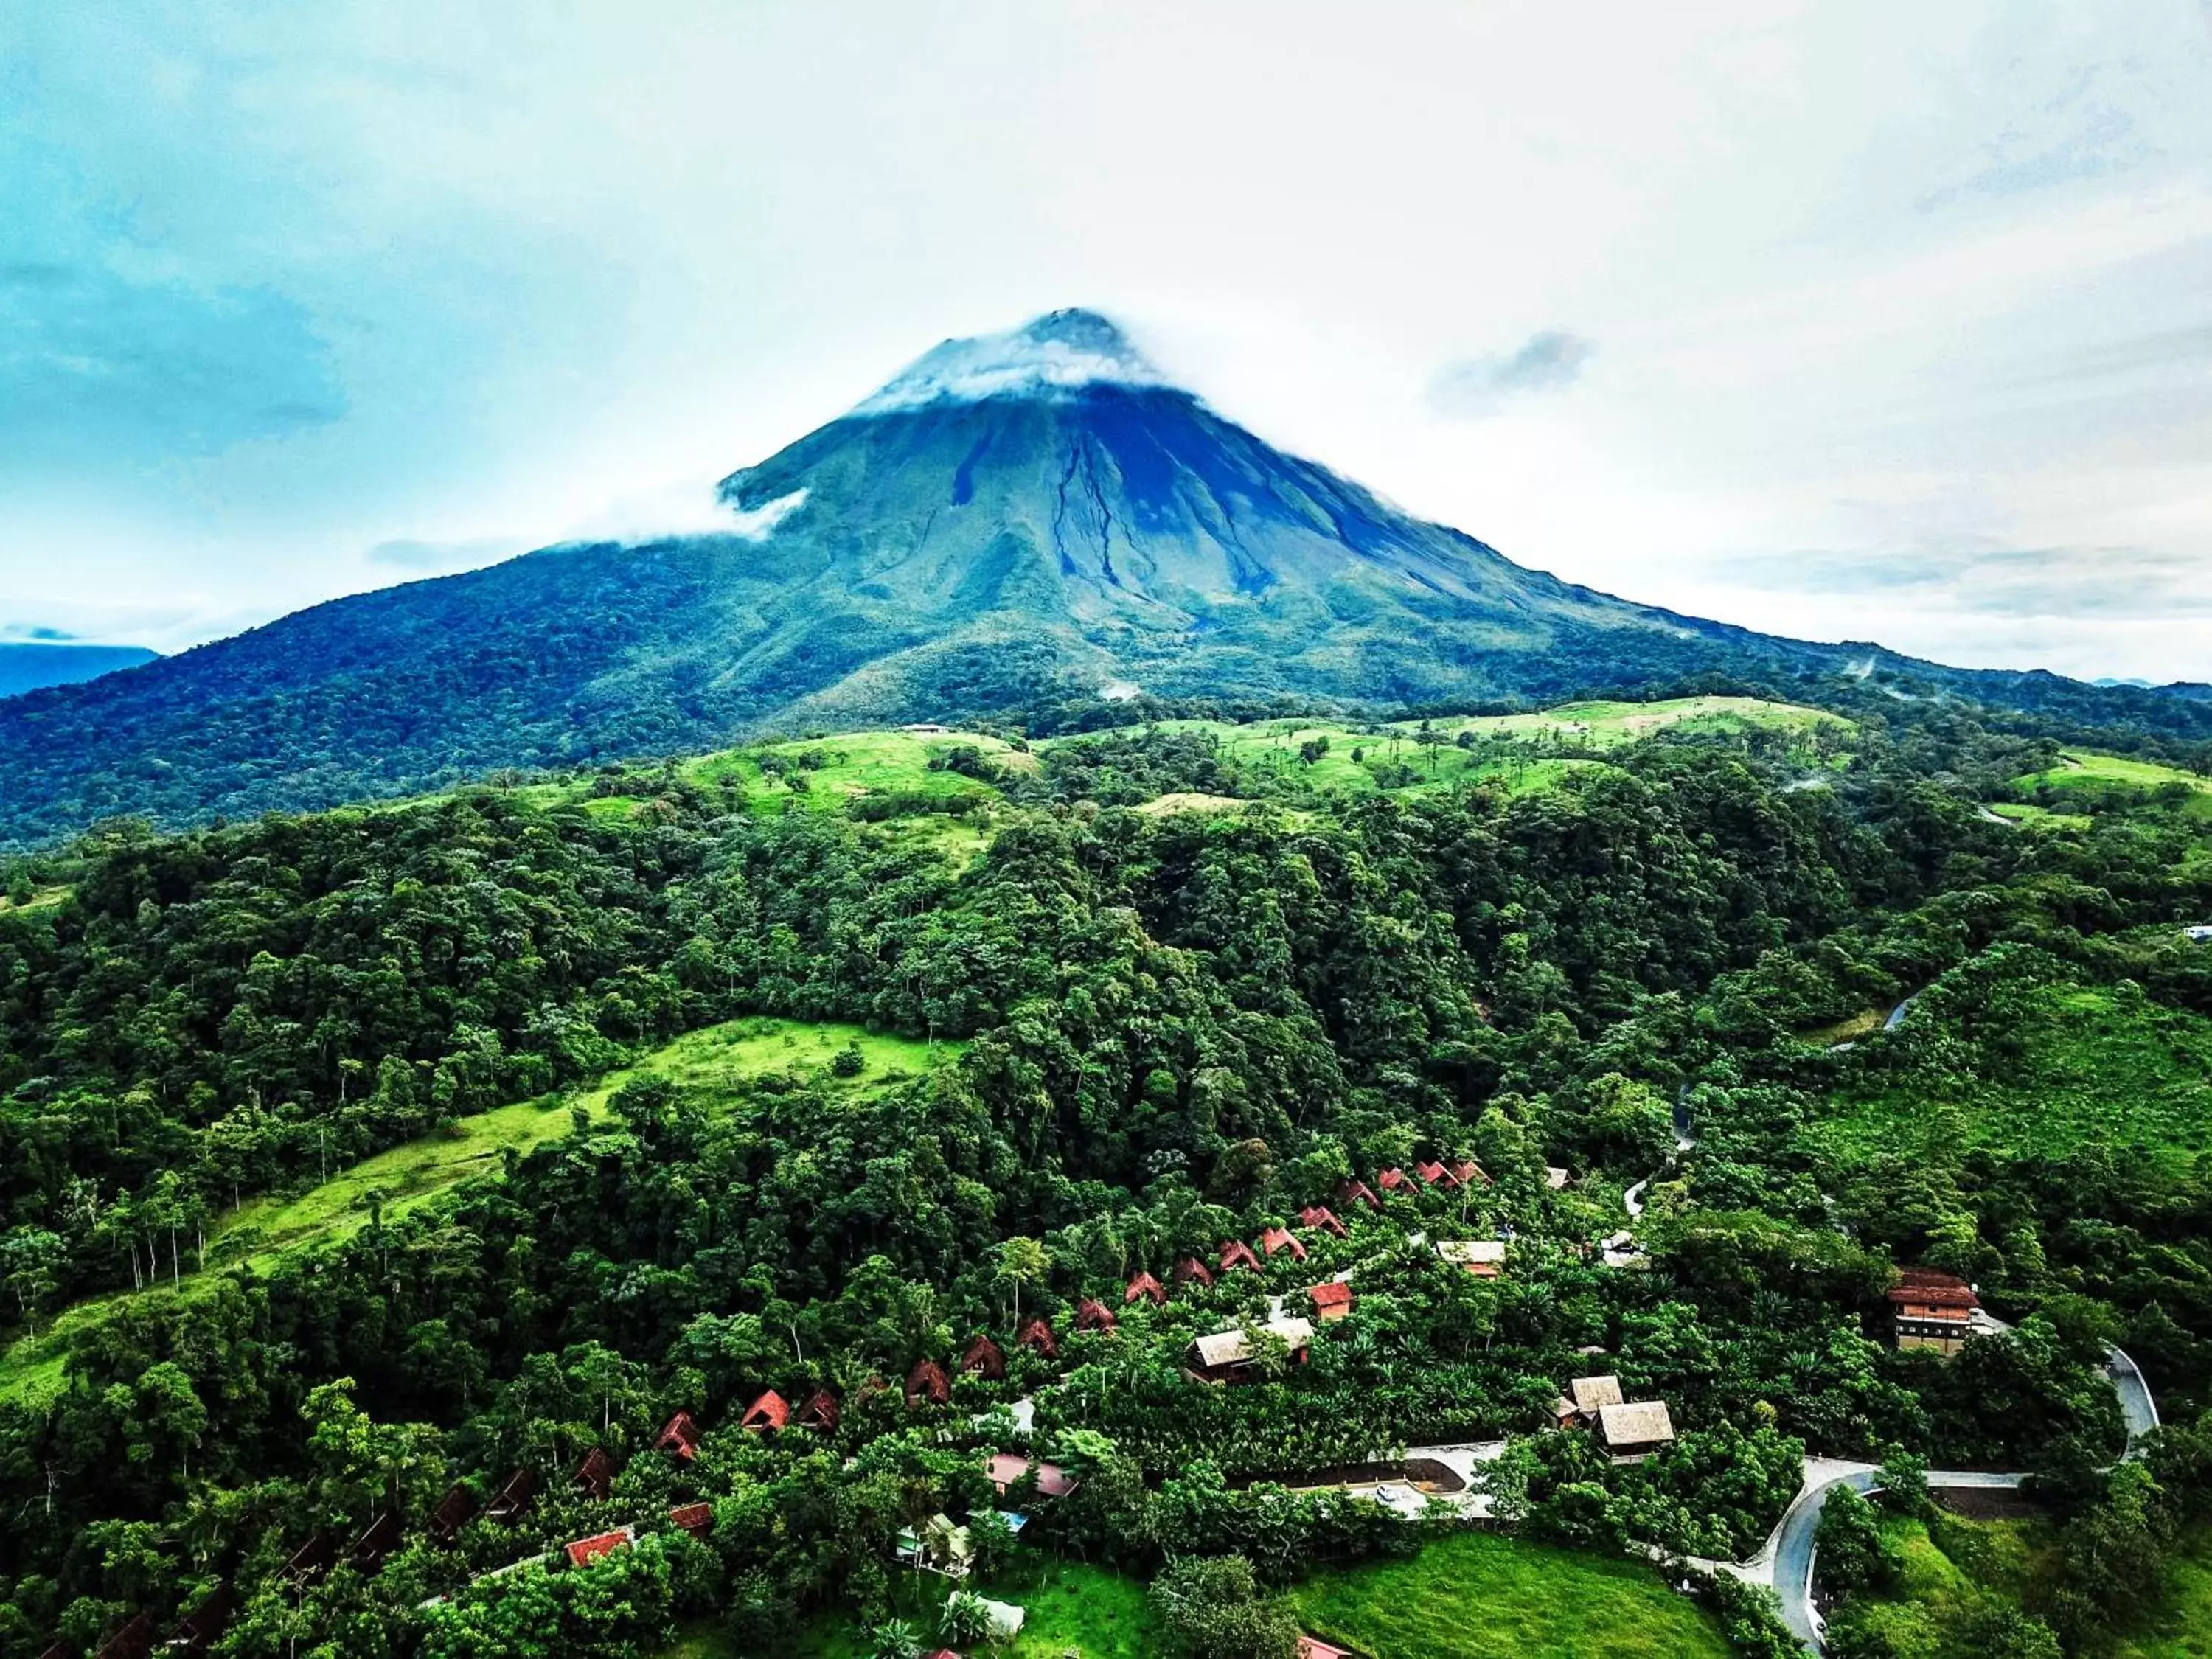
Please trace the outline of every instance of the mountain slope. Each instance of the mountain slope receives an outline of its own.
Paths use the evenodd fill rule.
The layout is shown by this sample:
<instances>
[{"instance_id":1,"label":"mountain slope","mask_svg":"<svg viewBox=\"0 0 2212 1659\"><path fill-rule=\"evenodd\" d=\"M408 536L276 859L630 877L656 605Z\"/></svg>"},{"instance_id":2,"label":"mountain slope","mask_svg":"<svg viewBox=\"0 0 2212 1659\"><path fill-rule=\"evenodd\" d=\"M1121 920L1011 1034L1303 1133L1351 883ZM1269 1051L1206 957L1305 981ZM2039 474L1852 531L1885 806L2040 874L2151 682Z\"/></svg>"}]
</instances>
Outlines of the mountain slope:
<instances>
[{"instance_id":1,"label":"mountain slope","mask_svg":"<svg viewBox=\"0 0 2212 1659\"><path fill-rule=\"evenodd\" d=\"M0 839L35 839L125 811L178 820L412 790L491 769L709 747L764 726L852 726L976 713L1097 693L1117 682L1178 696L1283 694L1374 706L1517 695L1542 700L1713 670L1783 680L1906 664L1868 647L1808 646L1628 603L1524 568L1459 532L1412 518L1321 466L1283 454L1164 380L1103 318L1068 311L1005 335L941 344L854 410L721 483L729 532L550 548L489 568L337 600L135 671L0 704ZM2032 703L2051 677L1971 677ZM2081 694L2197 714L2179 700L2077 688Z\"/></svg>"}]
</instances>

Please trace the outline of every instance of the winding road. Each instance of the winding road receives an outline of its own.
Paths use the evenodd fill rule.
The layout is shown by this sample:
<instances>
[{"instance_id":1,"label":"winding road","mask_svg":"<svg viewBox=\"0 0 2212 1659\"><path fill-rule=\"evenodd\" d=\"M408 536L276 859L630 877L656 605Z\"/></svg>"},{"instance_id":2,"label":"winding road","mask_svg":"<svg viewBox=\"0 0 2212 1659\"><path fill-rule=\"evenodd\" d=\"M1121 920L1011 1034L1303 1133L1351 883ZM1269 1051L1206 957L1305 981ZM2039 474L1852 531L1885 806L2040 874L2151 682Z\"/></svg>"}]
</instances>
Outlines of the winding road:
<instances>
[{"instance_id":1,"label":"winding road","mask_svg":"<svg viewBox=\"0 0 2212 1659\"><path fill-rule=\"evenodd\" d=\"M1760 1551L1749 1562L1698 1564L1775 1588L1780 1598L1784 1620L1798 1640L1814 1655L1823 1652L1823 1624L1813 1601L1815 1533L1828 1494L1842 1485L1866 1494L1877 1486L1880 1471L1875 1465L1809 1456L1805 1461L1804 1485ZM2160 1425L2154 1398L2138 1365L2120 1348L2108 1346L2106 1374L2115 1392L2127 1431L2126 1459L2142 1455L2141 1439ZM2028 1479L2026 1472L1930 1471L1926 1479L1931 1490L2014 1490ZM1644 1192L1663 1170L1626 1189L1623 1203L1632 1220L1642 1216ZM1678 1155L1694 1146L1686 1109L1678 1099L1675 1121ZM1893 1030L1901 1024L1919 993L1913 994L1891 1011L1883 1029ZM2002 1332L2010 1327L1981 1313L1982 1329Z\"/></svg>"}]
</instances>

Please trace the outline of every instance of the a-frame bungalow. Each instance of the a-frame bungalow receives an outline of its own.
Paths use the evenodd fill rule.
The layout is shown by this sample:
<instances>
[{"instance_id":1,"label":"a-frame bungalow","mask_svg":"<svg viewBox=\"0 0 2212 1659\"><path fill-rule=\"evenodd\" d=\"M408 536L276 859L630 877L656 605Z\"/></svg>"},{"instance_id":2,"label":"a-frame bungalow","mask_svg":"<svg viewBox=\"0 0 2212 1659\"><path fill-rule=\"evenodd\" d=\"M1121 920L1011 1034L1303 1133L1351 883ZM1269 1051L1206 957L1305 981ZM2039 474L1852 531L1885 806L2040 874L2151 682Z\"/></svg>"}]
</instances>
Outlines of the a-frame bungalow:
<instances>
[{"instance_id":1,"label":"a-frame bungalow","mask_svg":"<svg viewBox=\"0 0 2212 1659\"><path fill-rule=\"evenodd\" d=\"M987 1334L979 1334L971 1342L961 1358L958 1369L961 1375L975 1376L987 1381L1003 1380L1006 1375L1006 1364L1004 1353L997 1343Z\"/></svg>"},{"instance_id":2,"label":"a-frame bungalow","mask_svg":"<svg viewBox=\"0 0 2212 1659\"><path fill-rule=\"evenodd\" d=\"M942 1367L933 1359L925 1358L917 1362L909 1373L905 1388L905 1401L910 1408L926 1403L942 1406L950 1402L951 1384Z\"/></svg>"},{"instance_id":3,"label":"a-frame bungalow","mask_svg":"<svg viewBox=\"0 0 2212 1659\"><path fill-rule=\"evenodd\" d=\"M1130 1304L1142 1298L1150 1299L1157 1305L1165 1304L1169 1293L1158 1279L1148 1272L1140 1271L1130 1278L1125 1288L1124 1306Z\"/></svg>"}]
</instances>

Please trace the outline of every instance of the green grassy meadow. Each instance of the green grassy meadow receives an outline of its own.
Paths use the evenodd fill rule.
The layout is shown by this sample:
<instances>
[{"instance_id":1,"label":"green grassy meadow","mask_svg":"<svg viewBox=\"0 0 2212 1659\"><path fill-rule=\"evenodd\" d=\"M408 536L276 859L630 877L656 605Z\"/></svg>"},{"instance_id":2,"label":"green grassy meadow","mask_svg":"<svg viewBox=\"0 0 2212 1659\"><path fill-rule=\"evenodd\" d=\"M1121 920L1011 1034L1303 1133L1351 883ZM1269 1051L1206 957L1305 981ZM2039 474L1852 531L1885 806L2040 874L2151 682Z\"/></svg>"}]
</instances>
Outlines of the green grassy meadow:
<instances>
[{"instance_id":1,"label":"green grassy meadow","mask_svg":"<svg viewBox=\"0 0 2212 1659\"><path fill-rule=\"evenodd\" d=\"M2012 780L2013 789L2033 804L2063 812L2066 805L2077 802L2086 805L2102 797L2132 800L2163 790L2173 790L2183 802L2183 810L2192 817L2212 818L2212 780L2179 769L2087 750L2063 750L2056 767Z\"/></svg>"},{"instance_id":2,"label":"green grassy meadow","mask_svg":"<svg viewBox=\"0 0 2212 1659\"><path fill-rule=\"evenodd\" d=\"M1694 1603L1673 1591L1649 1565L1468 1532L1437 1539L1412 1559L1325 1571L1294 1586L1291 1592L1308 1632L1382 1659L1692 1659L1730 1651L1715 1622Z\"/></svg>"},{"instance_id":3,"label":"green grassy meadow","mask_svg":"<svg viewBox=\"0 0 2212 1659\"><path fill-rule=\"evenodd\" d=\"M1142 1583L1115 1571L1022 1550L1002 1574L977 1588L983 1595L1022 1607L1027 1614L1021 1634L1012 1643L990 1648L994 1659L1062 1659L1072 1653L1084 1659L1158 1659L1164 1644ZM872 1651L867 1632L847 1614L817 1620L793 1644L769 1655L743 1654L718 1626L704 1623L687 1632L661 1659L862 1659ZM937 1647L937 1612L951 1586L935 1575L902 1571L893 1574L894 1613L914 1627L928 1651Z\"/></svg>"},{"instance_id":4,"label":"green grassy meadow","mask_svg":"<svg viewBox=\"0 0 2212 1659\"><path fill-rule=\"evenodd\" d=\"M386 1219L396 1220L472 1176L497 1172L509 1147L521 1152L570 1132L575 1109L603 1120L611 1097L632 1079L660 1075L686 1089L728 1085L769 1073L785 1072L836 1091L856 1095L873 1092L957 1055L957 1043L927 1044L842 1023L807 1023L762 1017L740 1019L690 1032L574 1095L549 1095L459 1119L451 1134L435 1134L388 1149L296 1195L258 1194L218 1218L209 1229L208 1267L243 1267L264 1275L289 1256L339 1242L368 1222L370 1194L380 1194ZM61 1387L70 1336L119 1299L144 1292L123 1291L87 1299L62 1310L37 1336L21 1338L0 1356L0 1401L35 1399ZM833 1054L850 1044L860 1049L865 1066L855 1078L837 1079L830 1069ZM189 1293L198 1275L186 1274L178 1286Z\"/></svg>"},{"instance_id":5,"label":"green grassy meadow","mask_svg":"<svg viewBox=\"0 0 2212 1659\"><path fill-rule=\"evenodd\" d=\"M2061 1158L2084 1146L2142 1147L2146 1156L2182 1167L2212 1145L2212 1019L2149 1002L2127 989L2061 983L2029 987L2011 1004L2003 1066L1960 1069L1939 1054L1922 1066L1874 1072L1832 1097L1833 1116L1814 1132L1846 1164L1880 1152L1954 1158L1961 1148L1987 1146Z\"/></svg>"}]
</instances>

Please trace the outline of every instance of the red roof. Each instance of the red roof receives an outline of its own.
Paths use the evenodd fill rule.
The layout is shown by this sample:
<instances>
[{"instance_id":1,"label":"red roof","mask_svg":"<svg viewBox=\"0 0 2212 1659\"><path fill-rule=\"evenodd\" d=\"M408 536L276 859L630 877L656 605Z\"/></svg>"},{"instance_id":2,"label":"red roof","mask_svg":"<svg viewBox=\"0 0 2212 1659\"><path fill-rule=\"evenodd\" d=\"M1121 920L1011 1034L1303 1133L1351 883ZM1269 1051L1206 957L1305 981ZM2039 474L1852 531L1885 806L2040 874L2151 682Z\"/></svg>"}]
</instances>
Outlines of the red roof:
<instances>
[{"instance_id":1,"label":"red roof","mask_svg":"<svg viewBox=\"0 0 2212 1659\"><path fill-rule=\"evenodd\" d=\"M951 1650L940 1648L925 1656L923 1659L963 1659L962 1656Z\"/></svg>"},{"instance_id":2,"label":"red roof","mask_svg":"<svg viewBox=\"0 0 2212 1659\"><path fill-rule=\"evenodd\" d=\"M1003 1352L988 1335L978 1335L970 1344L961 1358L958 1368L963 1375L975 1375L988 1380L1002 1379L1006 1375L1006 1363Z\"/></svg>"},{"instance_id":3,"label":"red roof","mask_svg":"<svg viewBox=\"0 0 2212 1659\"><path fill-rule=\"evenodd\" d=\"M630 1535L627 1529L617 1530L573 1541L565 1546L565 1553L571 1565L576 1567L585 1566L608 1556L630 1543Z\"/></svg>"},{"instance_id":4,"label":"red roof","mask_svg":"<svg viewBox=\"0 0 2212 1659\"><path fill-rule=\"evenodd\" d=\"M1413 1190L1413 1180L1395 1166L1383 1170L1378 1176L1376 1184L1386 1193Z\"/></svg>"},{"instance_id":5,"label":"red roof","mask_svg":"<svg viewBox=\"0 0 2212 1659\"><path fill-rule=\"evenodd\" d=\"M1461 1183L1457 1177L1441 1163L1429 1162L1417 1164L1416 1172L1422 1181L1432 1186L1456 1188Z\"/></svg>"},{"instance_id":6,"label":"red roof","mask_svg":"<svg viewBox=\"0 0 2212 1659\"><path fill-rule=\"evenodd\" d=\"M689 1462L696 1456L701 1431L696 1420L688 1410L679 1410L666 1422L655 1442L655 1449L673 1452L679 1459Z\"/></svg>"},{"instance_id":7,"label":"red roof","mask_svg":"<svg viewBox=\"0 0 2212 1659\"><path fill-rule=\"evenodd\" d=\"M1168 1293L1157 1279L1147 1272L1141 1271L1130 1279L1125 1290L1124 1302L1126 1305L1143 1297L1150 1297L1156 1304L1164 1303Z\"/></svg>"},{"instance_id":8,"label":"red roof","mask_svg":"<svg viewBox=\"0 0 2212 1659\"><path fill-rule=\"evenodd\" d=\"M1222 1242L1218 1248L1218 1260L1220 1269L1224 1273L1237 1267L1259 1271L1259 1261L1249 1246L1237 1239Z\"/></svg>"},{"instance_id":9,"label":"red roof","mask_svg":"<svg viewBox=\"0 0 2212 1659\"><path fill-rule=\"evenodd\" d=\"M1116 1316L1099 1300L1086 1297L1079 1302L1076 1309L1075 1328L1079 1331L1113 1331L1117 1326Z\"/></svg>"},{"instance_id":10,"label":"red roof","mask_svg":"<svg viewBox=\"0 0 2212 1659\"><path fill-rule=\"evenodd\" d=\"M1341 1239L1349 1236L1343 1224L1325 1206L1310 1206L1301 1210L1299 1218L1301 1224L1310 1229L1317 1229L1330 1231Z\"/></svg>"},{"instance_id":11,"label":"red roof","mask_svg":"<svg viewBox=\"0 0 2212 1659\"><path fill-rule=\"evenodd\" d=\"M1493 1179L1474 1160L1459 1159L1449 1166L1451 1173L1462 1185L1477 1181L1486 1186L1494 1184Z\"/></svg>"},{"instance_id":12,"label":"red roof","mask_svg":"<svg viewBox=\"0 0 2212 1659\"><path fill-rule=\"evenodd\" d=\"M1211 1286L1213 1282L1213 1276L1196 1258L1186 1258L1178 1263L1171 1276L1176 1285L1181 1285L1194 1279L1203 1285Z\"/></svg>"},{"instance_id":13,"label":"red roof","mask_svg":"<svg viewBox=\"0 0 2212 1659\"><path fill-rule=\"evenodd\" d=\"M602 1448L594 1448L581 1462L572 1479L572 1484L592 1498L603 1500L608 1496L615 1470L611 1458Z\"/></svg>"},{"instance_id":14,"label":"red roof","mask_svg":"<svg viewBox=\"0 0 2212 1659\"><path fill-rule=\"evenodd\" d=\"M1261 1242L1263 1251L1270 1257L1286 1249L1291 1252L1294 1260L1301 1261L1306 1260L1306 1252L1303 1245L1287 1230L1273 1226L1264 1232Z\"/></svg>"},{"instance_id":15,"label":"red roof","mask_svg":"<svg viewBox=\"0 0 2212 1659\"><path fill-rule=\"evenodd\" d=\"M750 1406L741 1420L740 1428L756 1432L766 1430L781 1430L789 1424L790 1408L787 1401L773 1389L763 1392Z\"/></svg>"},{"instance_id":16,"label":"red roof","mask_svg":"<svg viewBox=\"0 0 2212 1659\"><path fill-rule=\"evenodd\" d=\"M1925 1267L1900 1269L1899 1284L1887 1293L1892 1304L1911 1304L1925 1307L1972 1310L1981 1305L1972 1288L1959 1276Z\"/></svg>"},{"instance_id":17,"label":"red roof","mask_svg":"<svg viewBox=\"0 0 2212 1659\"><path fill-rule=\"evenodd\" d=\"M1382 1208L1381 1200L1366 1183L1354 1179L1344 1181L1340 1188L1340 1200L1348 1204L1363 1203L1376 1212Z\"/></svg>"},{"instance_id":18,"label":"red roof","mask_svg":"<svg viewBox=\"0 0 2212 1659\"><path fill-rule=\"evenodd\" d=\"M1310 1287L1306 1293L1319 1309L1340 1308L1349 1310L1353 1300L1352 1290L1348 1284L1331 1279Z\"/></svg>"},{"instance_id":19,"label":"red roof","mask_svg":"<svg viewBox=\"0 0 2212 1659\"><path fill-rule=\"evenodd\" d=\"M1339 1647L1312 1636L1301 1633L1298 1638L1297 1659L1353 1659L1350 1650Z\"/></svg>"},{"instance_id":20,"label":"red roof","mask_svg":"<svg viewBox=\"0 0 2212 1659\"><path fill-rule=\"evenodd\" d=\"M1023 1326L1017 1338L1018 1346L1031 1349L1048 1358L1056 1358L1058 1350L1056 1335L1048 1322L1039 1316L1032 1316Z\"/></svg>"},{"instance_id":21,"label":"red roof","mask_svg":"<svg viewBox=\"0 0 2212 1659\"><path fill-rule=\"evenodd\" d=\"M711 1503L697 1502L672 1508L668 1511L668 1518L672 1525L694 1536L704 1536L712 1530L714 1516Z\"/></svg>"},{"instance_id":22,"label":"red roof","mask_svg":"<svg viewBox=\"0 0 2212 1659\"><path fill-rule=\"evenodd\" d=\"M906 1384L905 1397L909 1407L920 1404L925 1400L939 1405L948 1403L950 1397L950 1384L942 1368L931 1359L925 1358L918 1362L910 1372Z\"/></svg>"},{"instance_id":23,"label":"red roof","mask_svg":"<svg viewBox=\"0 0 2212 1659\"><path fill-rule=\"evenodd\" d=\"M816 1390L799 1412L798 1420L800 1426L826 1431L834 1431L840 1421L840 1401L835 1392L825 1387Z\"/></svg>"}]
</instances>

